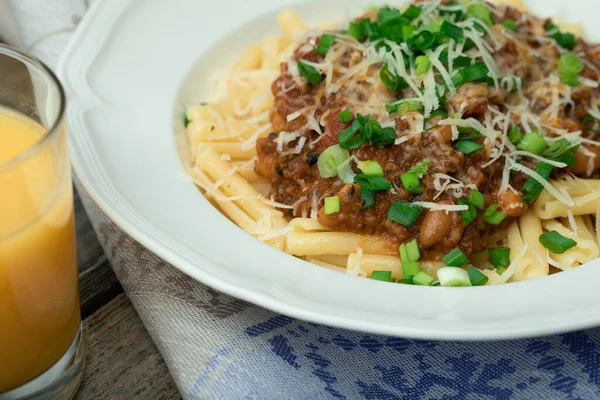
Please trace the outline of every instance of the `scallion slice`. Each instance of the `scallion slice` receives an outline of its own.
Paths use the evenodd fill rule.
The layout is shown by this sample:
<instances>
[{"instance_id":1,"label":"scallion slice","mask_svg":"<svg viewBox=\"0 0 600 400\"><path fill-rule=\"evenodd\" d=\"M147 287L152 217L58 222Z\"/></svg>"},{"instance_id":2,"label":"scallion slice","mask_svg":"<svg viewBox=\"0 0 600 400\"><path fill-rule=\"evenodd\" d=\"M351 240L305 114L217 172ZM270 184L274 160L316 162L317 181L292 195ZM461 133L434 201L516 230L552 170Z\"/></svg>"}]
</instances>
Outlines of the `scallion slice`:
<instances>
[{"instance_id":1,"label":"scallion slice","mask_svg":"<svg viewBox=\"0 0 600 400\"><path fill-rule=\"evenodd\" d=\"M577 242L575 240L565 237L556 231L552 231L542 234L539 238L539 240L542 245L551 252L557 254L562 254L573 247L577 246Z\"/></svg>"},{"instance_id":2,"label":"scallion slice","mask_svg":"<svg viewBox=\"0 0 600 400\"><path fill-rule=\"evenodd\" d=\"M404 278L407 279L415 276L421 271L419 262L409 261L403 261L402 263L401 261L401 266Z\"/></svg>"},{"instance_id":3,"label":"scallion slice","mask_svg":"<svg viewBox=\"0 0 600 400\"><path fill-rule=\"evenodd\" d=\"M469 260L467 256L458 248L454 248L442 258L442 260L446 266L459 268L466 264Z\"/></svg>"},{"instance_id":4,"label":"scallion slice","mask_svg":"<svg viewBox=\"0 0 600 400\"><path fill-rule=\"evenodd\" d=\"M466 287L471 286L470 278L468 272L460 268L448 267L444 267L439 269L438 269L437 273L441 286L446 287Z\"/></svg>"},{"instance_id":5,"label":"scallion slice","mask_svg":"<svg viewBox=\"0 0 600 400\"><path fill-rule=\"evenodd\" d=\"M401 180L403 185L408 192L415 194L422 193L423 191L419 181L418 175L414 172L409 171L400 175Z\"/></svg>"},{"instance_id":6,"label":"scallion slice","mask_svg":"<svg viewBox=\"0 0 600 400\"><path fill-rule=\"evenodd\" d=\"M424 74L429 71L429 70L431 66L431 62L428 56L422 55L421 56L417 56L415 60L415 74L418 75Z\"/></svg>"},{"instance_id":7,"label":"scallion slice","mask_svg":"<svg viewBox=\"0 0 600 400\"><path fill-rule=\"evenodd\" d=\"M396 281L392 279L391 275L391 271L373 271L371 274L370 279L387 282L394 282Z\"/></svg>"},{"instance_id":8,"label":"scallion slice","mask_svg":"<svg viewBox=\"0 0 600 400\"><path fill-rule=\"evenodd\" d=\"M364 188L375 191L386 190L391 189L391 185L389 181L385 178L380 176L368 176L364 174L358 174L354 177L354 181Z\"/></svg>"},{"instance_id":9,"label":"scallion slice","mask_svg":"<svg viewBox=\"0 0 600 400\"><path fill-rule=\"evenodd\" d=\"M399 91L404 89L409 86L404 79L391 72L387 63L383 67L380 72L380 78L386 87L393 91Z\"/></svg>"},{"instance_id":10,"label":"scallion slice","mask_svg":"<svg viewBox=\"0 0 600 400\"><path fill-rule=\"evenodd\" d=\"M341 112L340 111L339 117L340 121L344 123L348 123L348 122L352 121L353 117L352 112L349 111L351 110L345 109Z\"/></svg>"},{"instance_id":11,"label":"scallion slice","mask_svg":"<svg viewBox=\"0 0 600 400\"><path fill-rule=\"evenodd\" d=\"M358 193L359 193L361 204L363 209L365 209L375 205L375 191L363 187L363 188L359 189Z\"/></svg>"},{"instance_id":12,"label":"scallion slice","mask_svg":"<svg viewBox=\"0 0 600 400\"><path fill-rule=\"evenodd\" d=\"M320 40L315 49L315 50L318 54L325 55L327 54L330 48L334 42L336 38L336 36L332 34L323 34L320 39Z\"/></svg>"},{"instance_id":13,"label":"scallion slice","mask_svg":"<svg viewBox=\"0 0 600 400\"><path fill-rule=\"evenodd\" d=\"M565 83L571 86L579 86L580 82L578 78L579 74L584 70L585 66L583 62L578 56L573 53L568 52L562 54L557 62L557 66L561 80Z\"/></svg>"},{"instance_id":14,"label":"scallion slice","mask_svg":"<svg viewBox=\"0 0 600 400\"><path fill-rule=\"evenodd\" d=\"M457 43L463 42L464 36L463 30L461 27L457 26L446 20L441 24L440 31L440 35L448 37L452 39Z\"/></svg>"},{"instance_id":15,"label":"scallion slice","mask_svg":"<svg viewBox=\"0 0 600 400\"><path fill-rule=\"evenodd\" d=\"M418 240L414 239L409 242L408 242L406 246L408 255L410 261L418 261L421 257L417 241Z\"/></svg>"},{"instance_id":16,"label":"scallion slice","mask_svg":"<svg viewBox=\"0 0 600 400\"><path fill-rule=\"evenodd\" d=\"M374 160L369 160L371 161L366 161L359 165L363 173L368 176L377 176L382 177L384 176L384 172L381 166L378 162Z\"/></svg>"},{"instance_id":17,"label":"scallion slice","mask_svg":"<svg viewBox=\"0 0 600 400\"><path fill-rule=\"evenodd\" d=\"M321 83L322 79L321 73L317 71L314 67L301 60L297 64L298 70L301 76L310 84L317 85Z\"/></svg>"},{"instance_id":18,"label":"scallion slice","mask_svg":"<svg viewBox=\"0 0 600 400\"><path fill-rule=\"evenodd\" d=\"M408 44L413 50L424 51L432 47L435 43L435 35L428 31L424 30L408 39Z\"/></svg>"},{"instance_id":19,"label":"scallion slice","mask_svg":"<svg viewBox=\"0 0 600 400\"><path fill-rule=\"evenodd\" d=\"M503 267L507 267L510 263L510 249L505 247L500 247L496 248L488 248L489 260L492 265L497 268Z\"/></svg>"},{"instance_id":20,"label":"scallion slice","mask_svg":"<svg viewBox=\"0 0 600 400\"><path fill-rule=\"evenodd\" d=\"M479 19L487 25L491 27L494 23L489 7L482 3L475 3L468 6L466 14L466 19L471 18Z\"/></svg>"},{"instance_id":21,"label":"scallion slice","mask_svg":"<svg viewBox=\"0 0 600 400\"><path fill-rule=\"evenodd\" d=\"M426 286L431 286L435 279L434 277L422 271L419 271L413 278L413 282L415 285Z\"/></svg>"},{"instance_id":22,"label":"scallion slice","mask_svg":"<svg viewBox=\"0 0 600 400\"><path fill-rule=\"evenodd\" d=\"M459 72L465 82L475 82L484 81L489 78L489 70L487 66L484 62L477 62L474 64L459 70Z\"/></svg>"},{"instance_id":23,"label":"scallion slice","mask_svg":"<svg viewBox=\"0 0 600 400\"><path fill-rule=\"evenodd\" d=\"M470 281L472 286L483 286L488 282L489 278L483 274L480 270L473 266L469 266L466 271L467 271Z\"/></svg>"},{"instance_id":24,"label":"scallion slice","mask_svg":"<svg viewBox=\"0 0 600 400\"><path fill-rule=\"evenodd\" d=\"M505 219L506 215L506 214L500 211L498 211L499 206L497 204L493 204L485 211L484 216L484 221L492 225L498 225Z\"/></svg>"},{"instance_id":25,"label":"scallion slice","mask_svg":"<svg viewBox=\"0 0 600 400\"><path fill-rule=\"evenodd\" d=\"M529 177L526 181L521 190L523 194L523 201L528 204L531 204L535 202L542 192L544 188L542 184L538 182L535 178ZM552 165L543 162L539 162L534 171L542 177L543 179L548 180L554 168Z\"/></svg>"},{"instance_id":26,"label":"scallion slice","mask_svg":"<svg viewBox=\"0 0 600 400\"><path fill-rule=\"evenodd\" d=\"M484 195L479 191L475 189L470 192L470 200L471 204L472 204L479 209L483 209L484 207Z\"/></svg>"},{"instance_id":27,"label":"scallion slice","mask_svg":"<svg viewBox=\"0 0 600 400\"><path fill-rule=\"evenodd\" d=\"M475 220L476 220L477 216L477 211L475 207L470 203L470 201L465 198L461 198L457 203L457 205L466 205L470 208L467 210L460 211L461 217L465 226L467 226Z\"/></svg>"},{"instance_id":28,"label":"scallion slice","mask_svg":"<svg viewBox=\"0 0 600 400\"><path fill-rule=\"evenodd\" d=\"M405 114L409 112L420 111L424 109L424 103L420 100L401 100L399 101L395 101L386 103L386 108L389 113L397 112L401 114Z\"/></svg>"},{"instance_id":29,"label":"scallion slice","mask_svg":"<svg viewBox=\"0 0 600 400\"><path fill-rule=\"evenodd\" d=\"M506 28L514 32L516 32L518 31L518 27L517 23L513 20L506 20L501 23L501 25L502 25Z\"/></svg>"},{"instance_id":30,"label":"scallion slice","mask_svg":"<svg viewBox=\"0 0 600 400\"><path fill-rule=\"evenodd\" d=\"M523 138L517 146L518 149L532 153L538 155L542 153L547 146L547 142L544 138L537 134L533 132L528 132Z\"/></svg>"},{"instance_id":31,"label":"scallion slice","mask_svg":"<svg viewBox=\"0 0 600 400\"><path fill-rule=\"evenodd\" d=\"M511 143L515 145L517 145L522 141L523 137L521 129L519 126L515 125L508 132L508 137Z\"/></svg>"},{"instance_id":32,"label":"scallion slice","mask_svg":"<svg viewBox=\"0 0 600 400\"><path fill-rule=\"evenodd\" d=\"M410 203L399 201L395 201L390 208L387 215L387 218L401 225L406 226L414 226L417 220L421 214L423 210L421 207L414 206Z\"/></svg>"},{"instance_id":33,"label":"scallion slice","mask_svg":"<svg viewBox=\"0 0 600 400\"><path fill-rule=\"evenodd\" d=\"M322 178L329 178L337 176L338 172L338 167L346 160L350 157L348 151L343 149L338 145L333 145L323 151L319 157L317 163L319 173Z\"/></svg>"},{"instance_id":34,"label":"scallion slice","mask_svg":"<svg viewBox=\"0 0 600 400\"><path fill-rule=\"evenodd\" d=\"M328 197L324 199L324 208L325 214L330 215L330 214L339 213L340 211L340 200L339 196L331 196L333 197Z\"/></svg>"},{"instance_id":35,"label":"scallion slice","mask_svg":"<svg viewBox=\"0 0 600 400\"><path fill-rule=\"evenodd\" d=\"M456 149L462 152L466 155L468 155L478 151L482 150L484 147L472 140L463 140L461 141L457 141L455 145Z\"/></svg>"},{"instance_id":36,"label":"scallion slice","mask_svg":"<svg viewBox=\"0 0 600 400\"><path fill-rule=\"evenodd\" d=\"M351 126L345 129L338 134L338 138L340 147L344 149L354 149L358 148L363 145L366 140L366 136L363 128L361 119L357 117L353 122Z\"/></svg>"},{"instance_id":37,"label":"scallion slice","mask_svg":"<svg viewBox=\"0 0 600 400\"><path fill-rule=\"evenodd\" d=\"M422 12L422 8L411 4L402 15L402 17L406 18L407 20L411 21L418 17L421 13Z\"/></svg>"},{"instance_id":38,"label":"scallion slice","mask_svg":"<svg viewBox=\"0 0 600 400\"><path fill-rule=\"evenodd\" d=\"M362 42L366 39L366 33L364 29L364 24L352 22L350 22L348 29L348 35L349 35L356 39L357 41Z\"/></svg>"}]
</instances>

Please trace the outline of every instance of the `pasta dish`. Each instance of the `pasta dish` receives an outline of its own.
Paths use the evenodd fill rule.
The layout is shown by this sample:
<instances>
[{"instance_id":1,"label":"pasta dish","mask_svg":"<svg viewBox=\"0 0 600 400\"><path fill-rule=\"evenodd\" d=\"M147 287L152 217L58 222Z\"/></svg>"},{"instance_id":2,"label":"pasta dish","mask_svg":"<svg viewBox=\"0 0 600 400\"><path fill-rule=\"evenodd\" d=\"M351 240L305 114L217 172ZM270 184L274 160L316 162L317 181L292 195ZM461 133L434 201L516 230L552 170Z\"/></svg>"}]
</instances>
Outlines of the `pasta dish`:
<instances>
[{"instance_id":1,"label":"pasta dish","mask_svg":"<svg viewBox=\"0 0 600 400\"><path fill-rule=\"evenodd\" d=\"M395 7L372 8L345 23L308 29L296 13L286 9L277 18L284 35L267 37L244 52L236 62L215 75L214 92L208 102L188 107L185 123L193 160L188 173L207 198L238 226L265 243L304 260L333 270L382 281L423 286L480 286L533 279L576 267L599 258L600 190L600 46L586 42L579 27L541 19L527 12L520 0L504 4L470 0L428 0Z\"/></svg>"}]
</instances>

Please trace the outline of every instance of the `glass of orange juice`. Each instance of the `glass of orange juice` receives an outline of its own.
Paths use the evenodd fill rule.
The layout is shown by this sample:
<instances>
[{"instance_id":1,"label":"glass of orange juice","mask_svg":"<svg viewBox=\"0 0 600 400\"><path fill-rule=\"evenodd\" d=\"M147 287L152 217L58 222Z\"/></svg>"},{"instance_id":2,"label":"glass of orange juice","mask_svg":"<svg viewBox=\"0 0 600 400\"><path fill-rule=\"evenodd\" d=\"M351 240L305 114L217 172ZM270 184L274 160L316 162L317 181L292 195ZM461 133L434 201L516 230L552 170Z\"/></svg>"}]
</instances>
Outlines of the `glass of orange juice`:
<instances>
[{"instance_id":1,"label":"glass of orange juice","mask_svg":"<svg viewBox=\"0 0 600 400\"><path fill-rule=\"evenodd\" d=\"M65 97L61 86L54 74L39 61L12 48L0 45L0 400L19 399L69 399L74 395L79 385L83 369L83 350L79 301L74 224L72 186L64 123Z\"/></svg>"}]
</instances>

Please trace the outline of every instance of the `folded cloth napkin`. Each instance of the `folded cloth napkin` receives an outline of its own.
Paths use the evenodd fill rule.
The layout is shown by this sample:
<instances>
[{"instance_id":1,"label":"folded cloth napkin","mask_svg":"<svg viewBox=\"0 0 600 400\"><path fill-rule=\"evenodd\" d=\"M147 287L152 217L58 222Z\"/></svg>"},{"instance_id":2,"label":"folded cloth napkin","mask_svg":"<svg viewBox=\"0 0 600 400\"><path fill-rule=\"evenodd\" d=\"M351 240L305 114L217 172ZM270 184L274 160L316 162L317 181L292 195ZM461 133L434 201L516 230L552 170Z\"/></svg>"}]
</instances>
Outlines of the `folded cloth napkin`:
<instances>
[{"instance_id":1,"label":"folded cloth napkin","mask_svg":"<svg viewBox=\"0 0 600 400\"><path fill-rule=\"evenodd\" d=\"M194 399L488 399L600 399L600 329L526 340L479 343L421 341L359 333L312 324L274 313L220 293L189 278L151 253L119 229L96 207L83 190L78 188L95 229L117 275L145 325L164 357L183 397ZM85 0L11 0L10 4L20 35L22 45L53 67L90 3Z\"/></svg>"}]
</instances>

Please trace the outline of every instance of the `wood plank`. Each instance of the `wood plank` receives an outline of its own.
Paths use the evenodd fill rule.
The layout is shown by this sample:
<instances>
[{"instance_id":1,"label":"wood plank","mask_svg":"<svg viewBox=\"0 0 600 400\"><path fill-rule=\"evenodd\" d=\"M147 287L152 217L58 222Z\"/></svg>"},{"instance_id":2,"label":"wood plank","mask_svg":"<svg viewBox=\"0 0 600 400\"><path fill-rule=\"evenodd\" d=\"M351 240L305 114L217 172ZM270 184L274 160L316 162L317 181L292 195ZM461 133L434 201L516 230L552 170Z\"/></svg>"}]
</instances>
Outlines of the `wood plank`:
<instances>
[{"instance_id":1,"label":"wood plank","mask_svg":"<svg viewBox=\"0 0 600 400\"><path fill-rule=\"evenodd\" d=\"M87 357L83 383L75 398L79 400L96 399L180 399L181 397L162 358L125 294L121 294L101 309L84 321L84 335Z\"/></svg>"}]
</instances>

